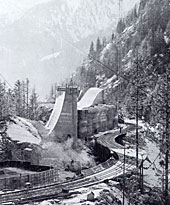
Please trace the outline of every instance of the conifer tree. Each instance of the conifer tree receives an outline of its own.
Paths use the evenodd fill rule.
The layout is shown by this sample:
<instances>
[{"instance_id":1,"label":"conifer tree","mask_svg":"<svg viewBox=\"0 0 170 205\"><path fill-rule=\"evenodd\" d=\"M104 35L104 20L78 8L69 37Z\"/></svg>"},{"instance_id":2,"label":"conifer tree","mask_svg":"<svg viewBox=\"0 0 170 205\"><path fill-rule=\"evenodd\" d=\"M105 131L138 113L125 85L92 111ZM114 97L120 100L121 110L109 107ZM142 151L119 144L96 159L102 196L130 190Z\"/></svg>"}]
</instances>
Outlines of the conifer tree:
<instances>
[{"instance_id":1,"label":"conifer tree","mask_svg":"<svg viewBox=\"0 0 170 205\"><path fill-rule=\"evenodd\" d=\"M97 38L96 47L96 51L98 55L101 51L102 49L102 47L99 37Z\"/></svg>"},{"instance_id":2,"label":"conifer tree","mask_svg":"<svg viewBox=\"0 0 170 205\"><path fill-rule=\"evenodd\" d=\"M50 94L50 99L53 99L54 97L54 88L52 84Z\"/></svg>"},{"instance_id":3,"label":"conifer tree","mask_svg":"<svg viewBox=\"0 0 170 205\"><path fill-rule=\"evenodd\" d=\"M27 77L26 82L26 115L28 119L29 117L29 80Z\"/></svg>"},{"instance_id":4,"label":"conifer tree","mask_svg":"<svg viewBox=\"0 0 170 205\"><path fill-rule=\"evenodd\" d=\"M27 115L26 111L27 113L26 105L27 107L26 102L26 85L24 81L22 81L21 84L21 99L22 103L21 101L22 106L21 110L22 108L22 117L26 117Z\"/></svg>"},{"instance_id":5,"label":"conifer tree","mask_svg":"<svg viewBox=\"0 0 170 205\"><path fill-rule=\"evenodd\" d=\"M21 83L18 79L14 86L14 91L15 103L16 115L18 116L22 116L22 102L21 95L22 97L21 92Z\"/></svg>"},{"instance_id":6,"label":"conifer tree","mask_svg":"<svg viewBox=\"0 0 170 205\"><path fill-rule=\"evenodd\" d=\"M106 37L103 37L102 47L104 48L106 46L107 42Z\"/></svg>"},{"instance_id":7,"label":"conifer tree","mask_svg":"<svg viewBox=\"0 0 170 205\"><path fill-rule=\"evenodd\" d=\"M88 57L90 58L94 58L95 57L94 44L92 40L90 47Z\"/></svg>"},{"instance_id":8,"label":"conifer tree","mask_svg":"<svg viewBox=\"0 0 170 205\"><path fill-rule=\"evenodd\" d=\"M6 104L5 95L6 97L5 84L4 83L0 82L0 118L2 119L6 114Z\"/></svg>"},{"instance_id":9,"label":"conifer tree","mask_svg":"<svg viewBox=\"0 0 170 205\"><path fill-rule=\"evenodd\" d=\"M35 91L35 87L32 91L30 98L29 110L30 116L29 115L30 119L35 120L37 120L38 114L38 96L36 92Z\"/></svg>"},{"instance_id":10,"label":"conifer tree","mask_svg":"<svg viewBox=\"0 0 170 205\"><path fill-rule=\"evenodd\" d=\"M6 97L7 111L8 115L15 115L15 103L14 94L12 90L12 89L9 88L7 92L6 90Z\"/></svg>"},{"instance_id":11,"label":"conifer tree","mask_svg":"<svg viewBox=\"0 0 170 205\"><path fill-rule=\"evenodd\" d=\"M122 19L120 19L117 25L117 26L116 30L118 34L122 33L126 26L124 20Z\"/></svg>"}]
</instances>

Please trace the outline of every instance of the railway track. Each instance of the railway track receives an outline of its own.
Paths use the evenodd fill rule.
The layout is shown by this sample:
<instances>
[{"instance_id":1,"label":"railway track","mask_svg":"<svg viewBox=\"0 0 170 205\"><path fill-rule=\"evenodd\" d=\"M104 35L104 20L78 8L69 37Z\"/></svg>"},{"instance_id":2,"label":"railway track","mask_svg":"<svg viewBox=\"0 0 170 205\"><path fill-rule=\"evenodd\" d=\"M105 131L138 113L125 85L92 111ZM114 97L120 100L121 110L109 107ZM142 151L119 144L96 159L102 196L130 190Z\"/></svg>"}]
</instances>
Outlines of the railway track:
<instances>
[{"instance_id":1,"label":"railway track","mask_svg":"<svg viewBox=\"0 0 170 205\"><path fill-rule=\"evenodd\" d=\"M102 170L98 172L85 177L79 178L72 181L68 181L61 183L55 183L38 187L27 189L9 192L0 194L0 204L6 203L9 202L14 202L14 204L24 204L29 202L30 201L40 201L51 198L55 198L63 196L63 190L69 190L69 191L84 187L90 186L95 184L100 183L105 180L114 178L123 174L123 162L117 161L116 164L115 164L104 170ZM110 148L112 148L113 142L113 138L108 138L105 136L107 140L103 140L103 138L100 139L102 144L103 143L106 147L106 145ZM134 169L135 168L133 165L127 164L126 167L126 171L129 171ZM129 126L131 127L127 130L126 128L123 132L125 132L134 129L134 126ZM119 133L115 133L115 137ZM107 141L108 139L108 143L106 143Z\"/></svg>"},{"instance_id":2,"label":"railway track","mask_svg":"<svg viewBox=\"0 0 170 205\"><path fill-rule=\"evenodd\" d=\"M64 188L69 190L73 190L89 186L100 183L107 179L112 179L124 173L122 171L123 163L117 162L117 163L108 169L84 178L75 180L71 182L67 182L60 184L54 184L47 186L26 190L17 191L10 193L6 193L4 198L1 194L1 198L0 200L2 205L4 202L8 202L12 201L17 204L22 204L27 203L30 201L39 201L55 197L55 198L63 196L62 195L62 191ZM131 165L126 165L126 170L132 170L134 167Z\"/></svg>"}]
</instances>

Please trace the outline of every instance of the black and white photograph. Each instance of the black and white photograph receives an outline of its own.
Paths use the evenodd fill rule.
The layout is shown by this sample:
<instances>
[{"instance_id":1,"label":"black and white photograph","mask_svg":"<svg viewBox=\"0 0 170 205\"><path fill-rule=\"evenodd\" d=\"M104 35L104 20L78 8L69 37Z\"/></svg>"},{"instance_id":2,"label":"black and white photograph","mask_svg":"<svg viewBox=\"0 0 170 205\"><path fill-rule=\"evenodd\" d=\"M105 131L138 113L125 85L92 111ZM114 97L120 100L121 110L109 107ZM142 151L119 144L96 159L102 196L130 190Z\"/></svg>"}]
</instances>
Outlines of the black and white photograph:
<instances>
[{"instance_id":1,"label":"black and white photograph","mask_svg":"<svg viewBox=\"0 0 170 205\"><path fill-rule=\"evenodd\" d=\"M170 0L0 0L0 205L170 205Z\"/></svg>"}]
</instances>

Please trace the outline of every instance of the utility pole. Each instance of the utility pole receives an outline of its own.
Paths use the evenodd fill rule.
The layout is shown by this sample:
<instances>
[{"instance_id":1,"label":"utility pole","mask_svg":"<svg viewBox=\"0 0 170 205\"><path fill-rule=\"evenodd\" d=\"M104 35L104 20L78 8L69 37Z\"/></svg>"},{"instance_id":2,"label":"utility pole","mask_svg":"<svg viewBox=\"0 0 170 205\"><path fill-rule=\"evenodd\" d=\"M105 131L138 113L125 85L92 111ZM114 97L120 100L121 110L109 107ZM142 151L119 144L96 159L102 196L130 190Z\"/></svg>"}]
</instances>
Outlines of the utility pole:
<instances>
[{"instance_id":1,"label":"utility pole","mask_svg":"<svg viewBox=\"0 0 170 205\"><path fill-rule=\"evenodd\" d=\"M142 160L140 166L139 165L140 171L140 189L142 194L143 194L144 182L144 178L143 167L145 159L144 161L143 156L142 154Z\"/></svg>"},{"instance_id":2,"label":"utility pole","mask_svg":"<svg viewBox=\"0 0 170 205\"><path fill-rule=\"evenodd\" d=\"M72 100L72 118L73 134L73 148L76 148L77 146L77 87L75 87L73 82L73 78L72 78L69 86L71 94Z\"/></svg>"},{"instance_id":3,"label":"utility pole","mask_svg":"<svg viewBox=\"0 0 170 205\"><path fill-rule=\"evenodd\" d=\"M125 173L126 165L125 167L126 159L125 157L127 156L125 155L126 153L125 143L124 145L124 157L123 170L123 205L125 204Z\"/></svg>"},{"instance_id":4,"label":"utility pole","mask_svg":"<svg viewBox=\"0 0 170 205\"><path fill-rule=\"evenodd\" d=\"M168 205L170 203L169 198L169 190L168 192L169 186L168 187L169 180L169 176L168 178L169 172L169 147L170 129L169 125L170 121L169 122L170 116L170 93L169 95L170 87L170 76L169 65L170 47L170 42L165 41L167 51L165 57L164 65L165 67L165 79L166 83L165 94L165 128L165 162L165 190L164 194L165 198L165 204Z\"/></svg>"},{"instance_id":5,"label":"utility pole","mask_svg":"<svg viewBox=\"0 0 170 205\"><path fill-rule=\"evenodd\" d=\"M136 75L136 167L138 171L138 157L139 145L139 141L138 137L139 139L138 132L138 125L139 109L139 90L138 86L139 82L139 70L138 53L137 56L137 60Z\"/></svg>"},{"instance_id":6,"label":"utility pole","mask_svg":"<svg viewBox=\"0 0 170 205\"><path fill-rule=\"evenodd\" d=\"M121 98L122 88L120 79L121 79L120 77L121 73L122 61L121 63L122 59L122 50L121 41L118 42L117 53L118 57L117 58L118 64L117 79L119 82L118 88L119 86L118 93L119 91L117 98L116 96L117 108L117 112L119 112L119 107L120 107L119 103L121 102ZM119 0L119 22L122 18L122 10L123 0Z\"/></svg>"},{"instance_id":7,"label":"utility pole","mask_svg":"<svg viewBox=\"0 0 170 205\"><path fill-rule=\"evenodd\" d=\"M169 180L168 176L169 168L169 122L170 114L169 97L169 92L168 94L170 86L169 85L170 81L169 77L169 73L167 69L167 66L166 68L166 117L165 132L166 138L165 136L166 143L165 141L166 146L165 161L165 196L166 204L169 204L169 195L168 191L169 185L168 187Z\"/></svg>"}]
</instances>

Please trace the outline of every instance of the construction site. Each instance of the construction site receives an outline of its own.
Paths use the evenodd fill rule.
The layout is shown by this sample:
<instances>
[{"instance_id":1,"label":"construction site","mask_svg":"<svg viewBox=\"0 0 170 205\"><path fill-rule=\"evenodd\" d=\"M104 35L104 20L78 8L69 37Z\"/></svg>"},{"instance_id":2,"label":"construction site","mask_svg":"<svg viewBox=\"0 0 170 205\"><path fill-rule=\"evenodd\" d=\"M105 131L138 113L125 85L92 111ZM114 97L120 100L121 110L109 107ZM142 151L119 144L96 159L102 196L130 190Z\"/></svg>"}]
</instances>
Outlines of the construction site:
<instances>
[{"instance_id":1,"label":"construction site","mask_svg":"<svg viewBox=\"0 0 170 205\"><path fill-rule=\"evenodd\" d=\"M74 177L61 182L57 167L48 164L48 166L38 165L31 165L30 162L19 162L11 161L2 163L1 168L1 203L8 201L18 201L21 199L20 203L24 203L29 200L37 200L50 197L57 194L62 194L63 189L70 190L80 187L98 183L106 179L113 178L113 173L115 177L123 174L123 162L119 161L118 154L111 149L112 144L123 149L122 138L117 144L116 141L117 137L125 135L126 131L122 129L122 133L115 134L113 130L117 128L118 123L116 117L117 114L114 106L104 104L103 90L98 88L90 88L82 97L78 102L78 92L76 86L58 87L58 95L49 119L45 126L43 125L39 126L33 123L34 127L39 128L38 132L41 134L42 139L42 143L48 142L55 143L62 143L71 140L71 146L74 150L78 145L78 140L81 140L85 142L95 142L95 148L97 155L100 160L99 164L89 168L83 169ZM103 133L107 132L110 136L108 139L115 137L112 143L108 145L106 140L102 140ZM132 169L132 165L128 165L126 171Z\"/></svg>"}]
</instances>

